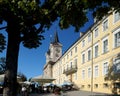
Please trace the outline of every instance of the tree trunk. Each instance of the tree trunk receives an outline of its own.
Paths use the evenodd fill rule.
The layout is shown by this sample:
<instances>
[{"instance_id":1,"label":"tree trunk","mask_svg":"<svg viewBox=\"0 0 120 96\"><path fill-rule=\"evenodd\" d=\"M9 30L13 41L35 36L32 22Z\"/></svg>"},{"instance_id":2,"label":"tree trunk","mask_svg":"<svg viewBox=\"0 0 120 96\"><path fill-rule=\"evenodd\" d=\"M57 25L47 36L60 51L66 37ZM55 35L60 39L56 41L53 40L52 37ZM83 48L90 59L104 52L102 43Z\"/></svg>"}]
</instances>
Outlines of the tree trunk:
<instances>
[{"instance_id":1,"label":"tree trunk","mask_svg":"<svg viewBox=\"0 0 120 96\"><path fill-rule=\"evenodd\" d=\"M18 61L19 47L20 43L19 41L20 35L17 31L17 28L14 28L17 26L10 26L13 24L9 24L7 29L8 35L8 40L6 59L6 70L4 80L4 85L3 96L17 96L17 73Z\"/></svg>"}]
</instances>

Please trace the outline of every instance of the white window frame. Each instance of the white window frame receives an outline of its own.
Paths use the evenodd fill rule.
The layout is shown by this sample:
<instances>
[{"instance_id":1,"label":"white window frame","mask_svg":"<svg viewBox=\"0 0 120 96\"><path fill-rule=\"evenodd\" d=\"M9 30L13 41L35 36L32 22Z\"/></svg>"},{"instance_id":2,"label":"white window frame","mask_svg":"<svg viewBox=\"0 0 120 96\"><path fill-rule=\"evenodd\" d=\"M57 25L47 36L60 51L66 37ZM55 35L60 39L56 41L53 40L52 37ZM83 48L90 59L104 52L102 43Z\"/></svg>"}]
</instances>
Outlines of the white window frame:
<instances>
[{"instance_id":1,"label":"white window frame","mask_svg":"<svg viewBox=\"0 0 120 96\"><path fill-rule=\"evenodd\" d=\"M72 54L72 49L70 53L72 57L73 52Z\"/></svg>"},{"instance_id":2,"label":"white window frame","mask_svg":"<svg viewBox=\"0 0 120 96\"><path fill-rule=\"evenodd\" d=\"M120 21L120 13L116 11L114 11L113 14L114 20L113 18L114 21L113 22L115 23L119 21ZM116 16L117 16L117 17L116 18Z\"/></svg>"},{"instance_id":3,"label":"white window frame","mask_svg":"<svg viewBox=\"0 0 120 96\"><path fill-rule=\"evenodd\" d=\"M104 31L106 31L108 28L109 24L108 19L105 19L102 24L103 30ZM107 21L107 25L106 23Z\"/></svg>"},{"instance_id":4,"label":"white window frame","mask_svg":"<svg viewBox=\"0 0 120 96\"><path fill-rule=\"evenodd\" d=\"M95 38L98 37L99 33L99 29L97 28L95 28L94 31L94 36ZM96 30L97 30L97 31L96 32Z\"/></svg>"},{"instance_id":5,"label":"white window frame","mask_svg":"<svg viewBox=\"0 0 120 96\"><path fill-rule=\"evenodd\" d=\"M85 40L82 40L82 47L86 46L85 45Z\"/></svg>"},{"instance_id":6,"label":"white window frame","mask_svg":"<svg viewBox=\"0 0 120 96\"><path fill-rule=\"evenodd\" d=\"M94 77L98 77L99 75L99 68L98 64L94 66ZM97 67L97 68L96 69L96 67Z\"/></svg>"},{"instance_id":7,"label":"white window frame","mask_svg":"<svg viewBox=\"0 0 120 96\"><path fill-rule=\"evenodd\" d=\"M73 66L73 63L74 62L70 61L70 70Z\"/></svg>"},{"instance_id":8,"label":"white window frame","mask_svg":"<svg viewBox=\"0 0 120 96\"><path fill-rule=\"evenodd\" d=\"M95 53L96 55L95 51L95 47L98 46L98 53L97 58L99 55L99 44L97 43L93 46L94 50L93 48L94 53L93 57L94 55L94 58L96 58Z\"/></svg>"},{"instance_id":9,"label":"white window frame","mask_svg":"<svg viewBox=\"0 0 120 96\"><path fill-rule=\"evenodd\" d=\"M75 53L77 53L77 45L75 48Z\"/></svg>"},{"instance_id":10,"label":"white window frame","mask_svg":"<svg viewBox=\"0 0 120 96\"><path fill-rule=\"evenodd\" d=\"M69 59L69 54L67 54L67 59Z\"/></svg>"},{"instance_id":11,"label":"white window frame","mask_svg":"<svg viewBox=\"0 0 120 96\"><path fill-rule=\"evenodd\" d=\"M113 71L115 74L118 73L116 74L120 73L120 54L118 54L113 60L113 64L114 68L113 66Z\"/></svg>"},{"instance_id":12,"label":"white window frame","mask_svg":"<svg viewBox=\"0 0 120 96\"><path fill-rule=\"evenodd\" d=\"M105 53L109 51L109 47L108 49L109 45L108 37L105 37L102 41L102 53ZM107 39L108 43L107 41L107 47L108 48L104 49L104 43ZM106 50L106 51L105 52L105 50Z\"/></svg>"},{"instance_id":13,"label":"white window frame","mask_svg":"<svg viewBox=\"0 0 120 96\"><path fill-rule=\"evenodd\" d=\"M83 55L81 56L82 58L82 64L86 63L85 62L85 52L81 54ZM83 57L84 54L84 59Z\"/></svg>"},{"instance_id":14,"label":"white window frame","mask_svg":"<svg viewBox=\"0 0 120 96\"><path fill-rule=\"evenodd\" d=\"M78 67L77 66L78 61L76 57L74 60L74 66Z\"/></svg>"},{"instance_id":15,"label":"white window frame","mask_svg":"<svg viewBox=\"0 0 120 96\"><path fill-rule=\"evenodd\" d=\"M88 78L91 78L92 73L91 68L90 66L88 69Z\"/></svg>"},{"instance_id":16,"label":"white window frame","mask_svg":"<svg viewBox=\"0 0 120 96\"><path fill-rule=\"evenodd\" d=\"M91 51L91 48L88 49L88 51L87 51L87 58L88 58L88 61L92 59L92 51ZM89 54L89 52L91 53ZM90 55L90 56L89 56Z\"/></svg>"},{"instance_id":17,"label":"white window frame","mask_svg":"<svg viewBox=\"0 0 120 96\"><path fill-rule=\"evenodd\" d=\"M70 69L69 68L69 64L66 65L66 70Z\"/></svg>"},{"instance_id":18,"label":"white window frame","mask_svg":"<svg viewBox=\"0 0 120 96\"><path fill-rule=\"evenodd\" d=\"M115 38L115 34L118 34L120 32L120 28L118 29L115 31L114 30L113 36L113 40L114 40L113 44L113 48L115 48L120 47L120 38L118 42L117 41L118 44L116 46Z\"/></svg>"},{"instance_id":19,"label":"white window frame","mask_svg":"<svg viewBox=\"0 0 120 96\"><path fill-rule=\"evenodd\" d=\"M66 69L67 65L66 67L67 63L66 65L63 65L63 71L61 72L64 72L67 68ZM53 72L55 72L54 70Z\"/></svg>"},{"instance_id":20,"label":"white window frame","mask_svg":"<svg viewBox=\"0 0 120 96\"><path fill-rule=\"evenodd\" d=\"M108 74L109 67L109 63L107 61L103 63L103 69L102 67L103 71L103 73L102 71L103 75L103 76Z\"/></svg>"},{"instance_id":21,"label":"white window frame","mask_svg":"<svg viewBox=\"0 0 120 96\"><path fill-rule=\"evenodd\" d=\"M97 45L94 47L94 50L95 50L94 52L94 57L96 58L97 57L99 56L99 46ZM96 50L96 46L98 49ZM96 51L97 51L97 52Z\"/></svg>"},{"instance_id":22,"label":"white window frame","mask_svg":"<svg viewBox=\"0 0 120 96\"><path fill-rule=\"evenodd\" d=\"M82 79L85 79L85 69L83 69L82 72Z\"/></svg>"},{"instance_id":23,"label":"white window frame","mask_svg":"<svg viewBox=\"0 0 120 96\"><path fill-rule=\"evenodd\" d=\"M88 36L88 43L91 42L91 33L89 33Z\"/></svg>"}]
</instances>

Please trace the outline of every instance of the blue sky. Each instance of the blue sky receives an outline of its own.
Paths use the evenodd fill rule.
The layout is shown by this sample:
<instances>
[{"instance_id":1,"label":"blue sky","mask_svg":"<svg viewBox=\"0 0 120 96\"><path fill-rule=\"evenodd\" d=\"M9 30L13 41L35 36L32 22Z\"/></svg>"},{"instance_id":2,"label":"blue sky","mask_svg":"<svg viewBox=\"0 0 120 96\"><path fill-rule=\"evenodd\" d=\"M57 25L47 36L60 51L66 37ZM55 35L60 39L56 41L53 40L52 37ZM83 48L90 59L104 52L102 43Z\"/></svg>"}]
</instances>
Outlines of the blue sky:
<instances>
[{"instance_id":1,"label":"blue sky","mask_svg":"<svg viewBox=\"0 0 120 96\"><path fill-rule=\"evenodd\" d=\"M92 23L93 25L93 19L90 15L89 13L88 16L90 18L89 22L88 22L83 26L78 33L75 32L73 27L69 27L68 29L60 30L60 28L58 26L58 22L53 23L53 27L52 25L51 28L44 33L43 34L45 38L46 39L42 41L42 45L39 48L35 49L28 49L22 46L22 43L20 46L18 62L18 72L24 73L27 78L28 79L32 77L33 77L43 74L43 69L45 62L46 64L46 59L45 54L49 47L50 41L50 37L51 35L53 39L54 33L55 32L57 31L58 33L60 43L64 46L63 47L62 49L64 53L80 36L80 33L79 32L85 32L91 25ZM0 57L5 57L6 53L6 51L5 49L3 53L0 53ZM7 35L6 33L5 35Z\"/></svg>"}]
</instances>

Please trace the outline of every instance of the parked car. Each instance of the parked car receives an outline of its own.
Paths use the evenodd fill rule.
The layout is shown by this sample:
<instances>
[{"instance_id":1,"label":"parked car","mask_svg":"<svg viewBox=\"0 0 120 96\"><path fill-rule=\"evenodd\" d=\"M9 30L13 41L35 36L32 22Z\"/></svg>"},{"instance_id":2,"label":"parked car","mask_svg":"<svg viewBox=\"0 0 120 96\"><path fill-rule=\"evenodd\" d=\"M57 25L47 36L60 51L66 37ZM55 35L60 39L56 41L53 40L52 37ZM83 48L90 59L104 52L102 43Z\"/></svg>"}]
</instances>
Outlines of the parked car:
<instances>
[{"instance_id":1,"label":"parked car","mask_svg":"<svg viewBox=\"0 0 120 96\"><path fill-rule=\"evenodd\" d=\"M64 82L62 85L62 89L66 91L71 90L72 90L73 86L73 83L69 82Z\"/></svg>"}]
</instances>

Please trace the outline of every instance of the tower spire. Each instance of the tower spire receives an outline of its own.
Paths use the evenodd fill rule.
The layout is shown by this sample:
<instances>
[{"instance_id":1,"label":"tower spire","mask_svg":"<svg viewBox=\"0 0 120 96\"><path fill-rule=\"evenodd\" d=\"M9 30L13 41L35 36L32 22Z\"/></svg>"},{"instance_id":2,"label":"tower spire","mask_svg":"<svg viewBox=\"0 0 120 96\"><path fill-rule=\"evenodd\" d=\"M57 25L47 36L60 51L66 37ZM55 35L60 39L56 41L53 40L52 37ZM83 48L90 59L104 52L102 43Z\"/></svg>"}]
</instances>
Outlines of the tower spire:
<instances>
[{"instance_id":1,"label":"tower spire","mask_svg":"<svg viewBox=\"0 0 120 96\"><path fill-rule=\"evenodd\" d=\"M59 38L58 37L57 30L54 34L53 43L59 43Z\"/></svg>"}]
</instances>

